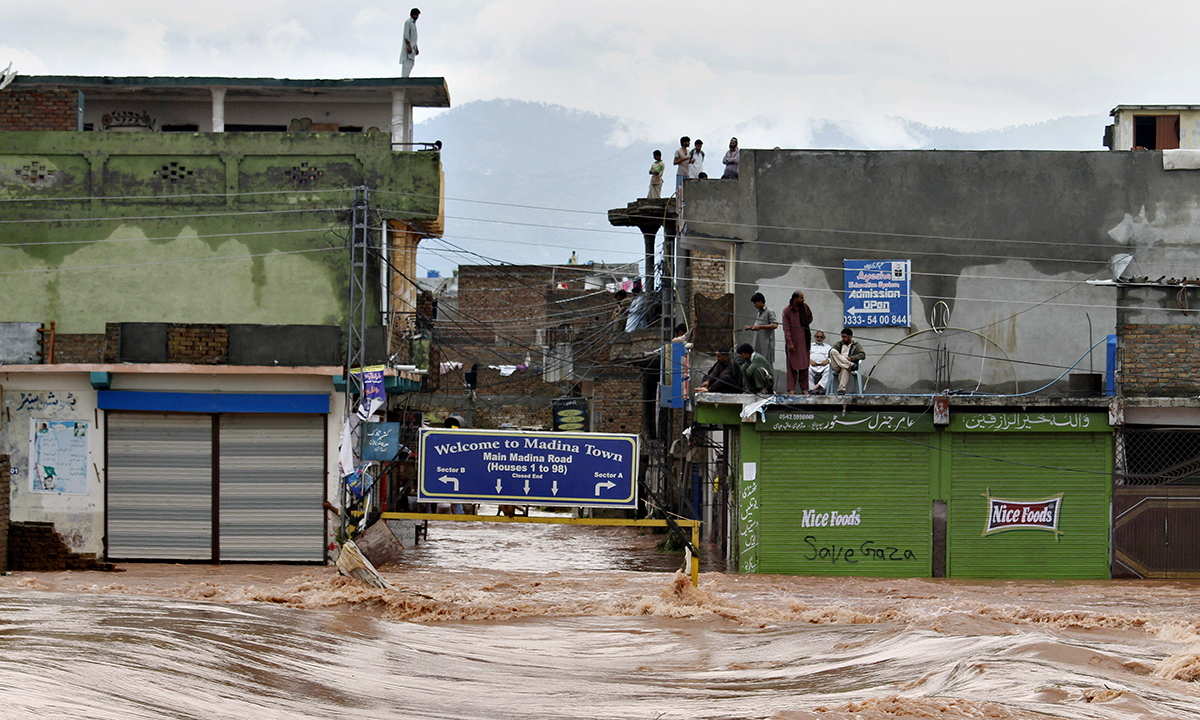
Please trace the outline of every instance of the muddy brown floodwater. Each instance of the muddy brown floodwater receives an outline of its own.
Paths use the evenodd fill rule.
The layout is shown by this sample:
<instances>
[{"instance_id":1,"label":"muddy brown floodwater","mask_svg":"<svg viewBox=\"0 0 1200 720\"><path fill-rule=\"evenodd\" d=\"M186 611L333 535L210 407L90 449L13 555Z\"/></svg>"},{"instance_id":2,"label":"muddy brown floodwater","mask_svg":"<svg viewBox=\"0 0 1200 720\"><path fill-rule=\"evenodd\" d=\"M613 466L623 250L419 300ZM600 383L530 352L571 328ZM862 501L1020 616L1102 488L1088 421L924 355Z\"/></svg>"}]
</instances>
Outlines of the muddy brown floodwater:
<instances>
[{"instance_id":1,"label":"muddy brown floodwater","mask_svg":"<svg viewBox=\"0 0 1200 720\"><path fill-rule=\"evenodd\" d=\"M988 582L849 579L733 574L705 565L698 590L673 569L681 559L653 555L654 537L624 528L437 523L430 526L429 542L381 571L398 590L379 591L322 566L127 564L120 573L19 573L0 578L0 718L254 718L258 720L293 718L805 718L1200 718L1200 582Z\"/></svg>"}]
</instances>

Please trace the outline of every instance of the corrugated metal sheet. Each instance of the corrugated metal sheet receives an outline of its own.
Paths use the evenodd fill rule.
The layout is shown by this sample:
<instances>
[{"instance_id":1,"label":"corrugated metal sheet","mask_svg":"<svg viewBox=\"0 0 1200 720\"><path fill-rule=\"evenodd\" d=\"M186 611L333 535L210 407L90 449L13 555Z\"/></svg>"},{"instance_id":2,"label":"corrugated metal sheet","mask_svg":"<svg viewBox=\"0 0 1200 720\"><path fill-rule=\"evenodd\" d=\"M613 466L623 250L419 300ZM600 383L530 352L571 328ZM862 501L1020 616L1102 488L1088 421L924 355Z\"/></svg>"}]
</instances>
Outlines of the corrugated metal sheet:
<instances>
[{"instance_id":1,"label":"corrugated metal sheet","mask_svg":"<svg viewBox=\"0 0 1200 720\"><path fill-rule=\"evenodd\" d=\"M107 555L110 560L212 560L212 417L207 415L108 412L107 417Z\"/></svg>"},{"instance_id":2,"label":"corrugated metal sheet","mask_svg":"<svg viewBox=\"0 0 1200 720\"><path fill-rule=\"evenodd\" d=\"M954 433L951 442L951 495L948 513L949 573L952 577L1009 578L1108 578L1112 440L1112 433ZM989 514L989 496L1012 501L1032 501L1062 494L1058 533L1040 529L1016 529L985 535Z\"/></svg>"},{"instance_id":3,"label":"corrugated metal sheet","mask_svg":"<svg viewBox=\"0 0 1200 720\"><path fill-rule=\"evenodd\" d=\"M311 415L221 415L219 440L220 560L227 561L321 561L324 557L324 513L325 435L323 417Z\"/></svg>"},{"instance_id":4,"label":"corrugated metal sheet","mask_svg":"<svg viewBox=\"0 0 1200 720\"><path fill-rule=\"evenodd\" d=\"M929 434L883 434L844 432L811 432L803 433L764 433L762 443L762 460L759 467L759 572L892 577L924 577L931 573L931 466L934 456ZM841 519L849 518L848 524L836 524L834 513Z\"/></svg>"}]
</instances>

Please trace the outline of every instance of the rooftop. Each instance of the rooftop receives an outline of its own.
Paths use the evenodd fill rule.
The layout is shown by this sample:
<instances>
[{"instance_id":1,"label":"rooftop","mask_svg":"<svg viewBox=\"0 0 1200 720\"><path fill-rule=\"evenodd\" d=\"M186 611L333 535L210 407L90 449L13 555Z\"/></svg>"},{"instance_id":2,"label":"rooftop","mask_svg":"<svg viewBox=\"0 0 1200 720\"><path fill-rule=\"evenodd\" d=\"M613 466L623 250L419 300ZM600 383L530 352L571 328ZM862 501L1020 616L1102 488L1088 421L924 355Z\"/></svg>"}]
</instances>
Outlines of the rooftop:
<instances>
[{"instance_id":1,"label":"rooftop","mask_svg":"<svg viewBox=\"0 0 1200 720\"><path fill-rule=\"evenodd\" d=\"M136 94L141 97L158 97L209 99L211 89L222 88L239 97L277 98L306 94L313 96L332 96L348 100L375 95L382 91L405 90L408 101L415 107L450 107L450 97L444 77L317 79L202 77L124 77L91 76L17 76L11 87L48 85L71 88L108 97Z\"/></svg>"}]
</instances>

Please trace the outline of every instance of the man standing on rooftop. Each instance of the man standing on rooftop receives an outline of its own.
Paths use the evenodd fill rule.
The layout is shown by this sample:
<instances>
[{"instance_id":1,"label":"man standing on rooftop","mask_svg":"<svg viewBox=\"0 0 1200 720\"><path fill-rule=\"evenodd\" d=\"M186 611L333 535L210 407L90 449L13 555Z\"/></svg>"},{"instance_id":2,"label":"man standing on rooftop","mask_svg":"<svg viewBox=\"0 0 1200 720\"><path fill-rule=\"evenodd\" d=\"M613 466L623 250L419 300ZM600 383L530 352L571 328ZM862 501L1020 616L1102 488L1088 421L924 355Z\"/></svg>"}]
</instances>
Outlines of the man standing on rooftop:
<instances>
[{"instance_id":1,"label":"man standing on rooftop","mask_svg":"<svg viewBox=\"0 0 1200 720\"><path fill-rule=\"evenodd\" d=\"M409 78L416 57L419 53L417 41L417 32L416 23L420 13L420 9L414 8L410 12L410 17L405 23L403 33L403 46L400 61L402 68L402 78Z\"/></svg>"}]
</instances>

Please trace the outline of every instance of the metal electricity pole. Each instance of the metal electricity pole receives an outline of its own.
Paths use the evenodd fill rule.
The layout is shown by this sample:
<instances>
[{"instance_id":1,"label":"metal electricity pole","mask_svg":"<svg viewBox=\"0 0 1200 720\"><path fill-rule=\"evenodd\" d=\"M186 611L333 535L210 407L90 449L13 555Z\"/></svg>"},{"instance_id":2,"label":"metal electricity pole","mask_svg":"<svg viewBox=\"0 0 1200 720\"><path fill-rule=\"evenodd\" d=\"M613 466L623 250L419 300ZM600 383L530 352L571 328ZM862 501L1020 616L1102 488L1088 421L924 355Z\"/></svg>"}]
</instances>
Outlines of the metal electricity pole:
<instances>
[{"instance_id":1,"label":"metal electricity pole","mask_svg":"<svg viewBox=\"0 0 1200 720\"><path fill-rule=\"evenodd\" d=\"M346 384L344 416L348 421L354 411L354 397L361 398L364 390L361 376L353 373L354 368L360 369L364 366L367 319L367 307L366 294L368 279L368 262L372 245L369 222L369 189L364 186L355 187L355 196L351 209L349 244L350 254L350 268L345 368ZM346 537L348 522L347 489L343 481L341 489L342 509L340 517L341 536ZM362 458L362 440L364 433L360 430L354 453L356 463Z\"/></svg>"}]
</instances>

